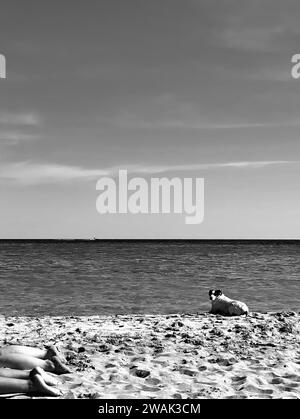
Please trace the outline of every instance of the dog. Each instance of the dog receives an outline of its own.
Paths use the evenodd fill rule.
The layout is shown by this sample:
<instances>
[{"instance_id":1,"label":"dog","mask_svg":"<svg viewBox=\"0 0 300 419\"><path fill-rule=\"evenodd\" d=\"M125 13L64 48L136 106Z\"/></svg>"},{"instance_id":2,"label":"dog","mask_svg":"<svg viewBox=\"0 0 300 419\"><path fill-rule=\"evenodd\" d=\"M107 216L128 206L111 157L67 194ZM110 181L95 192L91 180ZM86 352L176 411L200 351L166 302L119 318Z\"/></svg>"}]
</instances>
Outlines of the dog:
<instances>
[{"instance_id":1,"label":"dog","mask_svg":"<svg viewBox=\"0 0 300 419\"><path fill-rule=\"evenodd\" d=\"M249 314L249 310L248 306L244 303L239 301L233 300L227 297L223 294L221 290L209 290L209 295L212 305L210 313L213 314L220 314L226 316L232 316L247 315Z\"/></svg>"}]
</instances>

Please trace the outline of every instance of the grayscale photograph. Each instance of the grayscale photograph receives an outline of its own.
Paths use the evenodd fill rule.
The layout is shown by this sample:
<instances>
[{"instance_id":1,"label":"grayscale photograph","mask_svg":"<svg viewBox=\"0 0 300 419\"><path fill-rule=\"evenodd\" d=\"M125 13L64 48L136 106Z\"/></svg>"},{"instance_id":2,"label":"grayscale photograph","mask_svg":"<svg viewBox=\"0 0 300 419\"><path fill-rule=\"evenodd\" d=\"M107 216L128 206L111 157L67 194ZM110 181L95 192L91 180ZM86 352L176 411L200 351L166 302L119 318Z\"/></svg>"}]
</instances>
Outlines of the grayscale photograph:
<instances>
[{"instance_id":1,"label":"grayscale photograph","mask_svg":"<svg viewBox=\"0 0 300 419\"><path fill-rule=\"evenodd\" d=\"M1 0L0 16L0 399L97 399L90 415L189 414L209 417L214 405L204 403L210 399L237 399L300 399L300 115L300 2L290 0Z\"/></svg>"}]
</instances>

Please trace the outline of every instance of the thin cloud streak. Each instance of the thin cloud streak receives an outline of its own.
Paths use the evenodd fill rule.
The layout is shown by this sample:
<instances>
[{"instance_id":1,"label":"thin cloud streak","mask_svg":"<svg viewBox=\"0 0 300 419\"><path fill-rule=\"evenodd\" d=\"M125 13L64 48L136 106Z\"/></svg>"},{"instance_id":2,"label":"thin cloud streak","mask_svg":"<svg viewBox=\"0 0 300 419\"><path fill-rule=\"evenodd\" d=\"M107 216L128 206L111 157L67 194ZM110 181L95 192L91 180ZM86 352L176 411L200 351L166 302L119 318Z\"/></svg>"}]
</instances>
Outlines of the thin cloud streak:
<instances>
[{"instance_id":1,"label":"thin cloud streak","mask_svg":"<svg viewBox=\"0 0 300 419\"><path fill-rule=\"evenodd\" d=\"M241 162L235 162L213 163L205 163L185 165L155 166L144 167L138 166L134 166L128 167L128 171L139 173L144 173L151 174L168 172L185 171L189 171L223 169L229 168L238 169L258 169L270 166L279 165L299 164L300 161L243 161Z\"/></svg>"},{"instance_id":2,"label":"thin cloud streak","mask_svg":"<svg viewBox=\"0 0 300 419\"><path fill-rule=\"evenodd\" d=\"M19 162L17 163L7 164L0 168L0 179L15 182L24 185L36 185L48 183L62 183L77 180L86 180L95 179L98 177L108 174L108 172L102 170L86 169L80 167L54 164L36 164L28 162Z\"/></svg>"},{"instance_id":3,"label":"thin cloud streak","mask_svg":"<svg viewBox=\"0 0 300 419\"><path fill-rule=\"evenodd\" d=\"M8 145L13 146L17 145L25 141L32 141L42 138L38 135L30 134L14 131L0 131L0 144Z\"/></svg>"},{"instance_id":4,"label":"thin cloud streak","mask_svg":"<svg viewBox=\"0 0 300 419\"><path fill-rule=\"evenodd\" d=\"M10 125L15 125L20 126L18 125L31 126L38 126L40 123L40 118L38 114L34 113L20 113L4 112L0 112L0 122L1 124Z\"/></svg>"},{"instance_id":5,"label":"thin cloud streak","mask_svg":"<svg viewBox=\"0 0 300 419\"><path fill-rule=\"evenodd\" d=\"M178 119L168 119L155 121L137 120L133 121L127 120L121 120L115 121L112 123L122 128L139 129L179 129L202 130L222 130L220 129L228 130L248 128L256 128L274 126L274 124L260 123L226 123L222 124L218 123L204 123L202 124L195 121L185 121Z\"/></svg>"},{"instance_id":6,"label":"thin cloud streak","mask_svg":"<svg viewBox=\"0 0 300 419\"><path fill-rule=\"evenodd\" d=\"M234 162L182 165L152 166L145 166L131 165L116 167L116 166L105 169L91 169L75 166L53 164L49 163L45 164L39 164L27 162L22 162L6 164L0 167L0 180L5 181L10 181L18 184L25 185L54 184L61 184L76 181L88 181L95 180L102 176L116 176L120 169L127 170L129 174L155 174L173 172L230 169L261 169L269 166L299 164L300 161L243 161L241 162Z\"/></svg>"}]
</instances>

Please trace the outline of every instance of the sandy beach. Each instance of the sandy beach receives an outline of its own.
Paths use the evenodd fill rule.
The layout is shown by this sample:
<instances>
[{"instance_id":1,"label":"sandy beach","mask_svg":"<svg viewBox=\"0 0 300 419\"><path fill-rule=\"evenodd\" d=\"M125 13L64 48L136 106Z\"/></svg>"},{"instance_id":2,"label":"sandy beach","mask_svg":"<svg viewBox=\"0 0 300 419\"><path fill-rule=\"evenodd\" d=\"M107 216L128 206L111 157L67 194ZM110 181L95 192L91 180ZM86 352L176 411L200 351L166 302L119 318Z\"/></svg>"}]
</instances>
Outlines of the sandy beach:
<instances>
[{"instance_id":1,"label":"sandy beach","mask_svg":"<svg viewBox=\"0 0 300 419\"><path fill-rule=\"evenodd\" d=\"M69 374L58 376L59 386L63 393L62 398L247 398L300 398L300 378L299 313L292 312L266 313L253 313L246 317L233 317L229 318L202 313L195 314L106 316L78 317L0 317L0 345L17 344L41 347L45 344L55 344L61 350L73 372ZM14 398L28 398L24 395L13 395Z\"/></svg>"}]
</instances>

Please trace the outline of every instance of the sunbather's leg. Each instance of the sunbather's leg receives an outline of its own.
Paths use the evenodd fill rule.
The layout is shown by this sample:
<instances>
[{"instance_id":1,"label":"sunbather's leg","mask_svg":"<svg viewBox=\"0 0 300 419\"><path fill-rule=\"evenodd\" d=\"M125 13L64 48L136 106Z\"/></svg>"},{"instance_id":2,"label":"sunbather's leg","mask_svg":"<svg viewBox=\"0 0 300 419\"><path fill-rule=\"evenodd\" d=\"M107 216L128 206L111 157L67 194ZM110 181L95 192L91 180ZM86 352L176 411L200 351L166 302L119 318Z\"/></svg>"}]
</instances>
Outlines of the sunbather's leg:
<instances>
[{"instance_id":1,"label":"sunbather's leg","mask_svg":"<svg viewBox=\"0 0 300 419\"><path fill-rule=\"evenodd\" d=\"M54 397L60 395L60 391L56 389L50 387L46 384L41 375L37 374L27 380L14 378L0 377L0 394L21 393L39 393L45 395L52 396Z\"/></svg>"},{"instance_id":2,"label":"sunbather's leg","mask_svg":"<svg viewBox=\"0 0 300 419\"><path fill-rule=\"evenodd\" d=\"M8 368L0 368L0 377L7 378L12 378L21 379L25 379L23 380L29 379L30 370L20 370Z\"/></svg>"},{"instance_id":3,"label":"sunbather's leg","mask_svg":"<svg viewBox=\"0 0 300 419\"><path fill-rule=\"evenodd\" d=\"M33 357L43 359L48 359L53 357L54 356L59 356L63 358L56 347L53 345L51 345L43 349L26 346L16 345L7 345L5 346L0 348L0 353L5 354L13 354L11 353L18 354L27 355Z\"/></svg>"},{"instance_id":4,"label":"sunbather's leg","mask_svg":"<svg viewBox=\"0 0 300 419\"><path fill-rule=\"evenodd\" d=\"M44 380L47 385L51 385L54 386L58 384L58 381L53 377L49 374L47 374L44 370L39 367L37 367L32 370L20 370L9 368L0 368L0 377L7 378L11 378L27 380L33 375L38 374L40 374Z\"/></svg>"},{"instance_id":5,"label":"sunbather's leg","mask_svg":"<svg viewBox=\"0 0 300 419\"><path fill-rule=\"evenodd\" d=\"M46 359L45 358L47 354L47 349L41 349L32 347L17 345L7 345L0 348L0 354L6 355L11 354L20 354L29 356L42 359Z\"/></svg>"},{"instance_id":6,"label":"sunbather's leg","mask_svg":"<svg viewBox=\"0 0 300 419\"><path fill-rule=\"evenodd\" d=\"M14 378L0 377L0 394L17 393L28 393L31 389L33 386L31 380L27 380L19 379Z\"/></svg>"},{"instance_id":7,"label":"sunbather's leg","mask_svg":"<svg viewBox=\"0 0 300 419\"><path fill-rule=\"evenodd\" d=\"M50 359L45 360L31 356L17 353L8 353L0 349L0 367L5 367L14 369L25 370L30 370L36 367L39 367L47 371L59 374L62 374L70 372L69 368L65 366L57 356L53 356L50 361Z\"/></svg>"}]
</instances>

